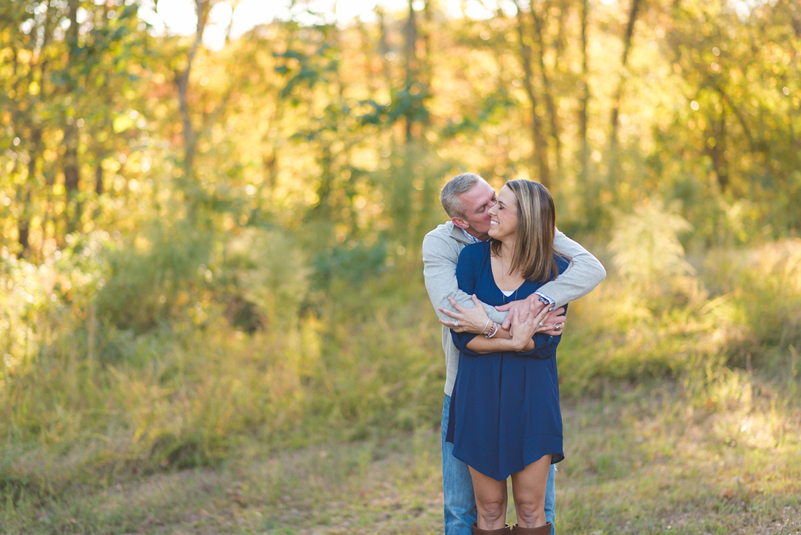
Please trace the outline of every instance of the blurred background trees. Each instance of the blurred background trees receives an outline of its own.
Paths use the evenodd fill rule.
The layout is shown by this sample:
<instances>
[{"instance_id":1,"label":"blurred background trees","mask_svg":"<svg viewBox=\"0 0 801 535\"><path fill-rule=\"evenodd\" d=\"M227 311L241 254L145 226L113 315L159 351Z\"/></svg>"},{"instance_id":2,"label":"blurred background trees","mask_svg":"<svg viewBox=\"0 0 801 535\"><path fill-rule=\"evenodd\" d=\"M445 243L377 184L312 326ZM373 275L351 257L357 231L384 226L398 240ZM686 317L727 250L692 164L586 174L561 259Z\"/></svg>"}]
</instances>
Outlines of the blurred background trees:
<instances>
[{"instance_id":1,"label":"blurred background trees","mask_svg":"<svg viewBox=\"0 0 801 535\"><path fill-rule=\"evenodd\" d=\"M136 1L17 1L3 7L2 50L3 57L2 224L9 253L41 262L51 249L94 229L134 230L142 221L187 215L235 229L268 222L296 229L300 222L316 224L325 248L382 239L389 249L414 242L435 217L416 223L436 211L436 191L450 173L471 168L496 182L523 175L548 184L560 202L560 224L570 230L609 228L612 207L627 211L640 199L655 195L682 203L682 211L695 228L694 237L708 245L786 236L798 230L799 160L799 37L801 14L795 2L744 4L702 1L605 3L556 1L468 2L462 7L482 10L484 19L458 17L437 0L409 2L407 9L390 13L380 6L353 21L334 23L332 15L309 13L305 2L291 3L293 17L262 24L235 38L231 35L233 3L197 0L195 35L163 36L140 18ZM219 50L202 45L207 26L227 24ZM412 167L430 157L426 170ZM210 13L228 12L210 22Z\"/></svg>"},{"instance_id":2,"label":"blurred background trees","mask_svg":"<svg viewBox=\"0 0 801 535\"><path fill-rule=\"evenodd\" d=\"M627 295L622 309L578 316L571 384L577 393L594 377L674 374L712 352L732 366L799 345L798 231L801 225L801 9L795 0L739 2L731 0L465 0L459 13L445 0L409 0L396 9L381 3L358 18L342 22L302 0L287 1L285 14L236 34L233 20L246 1L194 0L185 14L195 29L186 36L163 32L152 2L128 0L17 0L0 5L0 226L3 236L0 276L0 395L10 400L0 426L2 437L76 436L111 425L92 405L128 407L118 426L147 444L139 452L187 462L212 457L229 432L269 423L266 433L290 430L310 414L352 423L359 434L392 413L391 421L409 427L436 401L441 376L436 327L423 292L419 250L423 234L445 219L437 195L447 178L464 171L479 172L497 187L510 178L531 178L547 184L557 200L560 227L621 272L606 296Z\"/></svg>"}]
</instances>

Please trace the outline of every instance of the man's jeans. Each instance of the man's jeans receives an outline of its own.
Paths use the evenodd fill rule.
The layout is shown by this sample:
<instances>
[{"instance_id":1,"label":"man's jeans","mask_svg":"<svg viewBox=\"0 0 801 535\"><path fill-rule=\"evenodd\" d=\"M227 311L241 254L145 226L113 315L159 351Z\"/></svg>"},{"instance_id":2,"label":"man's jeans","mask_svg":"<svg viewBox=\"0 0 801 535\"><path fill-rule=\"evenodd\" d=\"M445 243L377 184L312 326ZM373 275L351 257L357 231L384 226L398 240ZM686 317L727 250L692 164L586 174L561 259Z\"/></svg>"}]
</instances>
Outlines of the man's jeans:
<instances>
[{"instance_id":1,"label":"man's jeans","mask_svg":"<svg viewBox=\"0 0 801 535\"><path fill-rule=\"evenodd\" d=\"M445 438L447 431L451 397L446 395L444 401L442 417L442 457L445 535L472 535L472 523L476 522L477 513L471 477L469 471L468 465L456 458L452 454L453 444L446 442ZM549 473L544 505L546 518L548 522L554 523L555 492L554 488L555 476L555 466L551 465ZM555 530L552 526L551 534L555 535Z\"/></svg>"}]
</instances>

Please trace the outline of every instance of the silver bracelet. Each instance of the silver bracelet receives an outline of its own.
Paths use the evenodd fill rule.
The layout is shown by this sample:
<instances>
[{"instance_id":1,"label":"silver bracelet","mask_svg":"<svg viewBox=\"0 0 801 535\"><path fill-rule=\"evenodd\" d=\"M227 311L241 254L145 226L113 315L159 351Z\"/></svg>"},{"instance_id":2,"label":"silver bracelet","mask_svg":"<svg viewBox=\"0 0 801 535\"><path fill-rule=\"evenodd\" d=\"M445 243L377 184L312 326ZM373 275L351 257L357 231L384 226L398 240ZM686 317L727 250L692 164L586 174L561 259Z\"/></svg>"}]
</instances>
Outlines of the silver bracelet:
<instances>
[{"instance_id":1,"label":"silver bracelet","mask_svg":"<svg viewBox=\"0 0 801 535\"><path fill-rule=\"evenodd\" d=\"M489 331L484 337L488 339L494 337L497 333L500 327L501 326L493 321Z\"/></svg>"},{"instance_id":2,"label":"silver bracelet","mask_svg":"<svg viewBox=\"0 0 801 535\"><path fill-rule=\"evenodd\" d=\"M484 327L480 333L478 334L483 335L486 330L488 325L489 325L491 320L490 321L489 317Z\"/></svg>"}]
</instances>

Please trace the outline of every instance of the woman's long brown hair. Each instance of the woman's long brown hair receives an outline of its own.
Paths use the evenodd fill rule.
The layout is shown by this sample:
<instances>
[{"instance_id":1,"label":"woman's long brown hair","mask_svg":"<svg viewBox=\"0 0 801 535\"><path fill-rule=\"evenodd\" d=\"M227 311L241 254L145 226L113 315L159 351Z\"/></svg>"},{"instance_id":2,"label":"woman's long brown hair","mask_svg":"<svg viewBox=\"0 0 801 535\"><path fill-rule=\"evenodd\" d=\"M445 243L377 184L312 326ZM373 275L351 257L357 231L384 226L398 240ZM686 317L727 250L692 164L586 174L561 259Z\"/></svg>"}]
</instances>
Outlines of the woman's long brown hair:
<instances>
[{"instance_id":1,"label":"woman's long brown hair","mask_svg":"<svg viewBox=\"0 0 801 535\"><path fill-rule=\"evenodd\" d=\"M549 191L540 183L528 180L512 180L505 184L516 195L518 218L515 247L513 251L510 269L510 273L520 272L524 279L537 282L547 282L555 279L559 273L559 268L554 255L570 260L568 256L554 248L555 222L556 217L554 201ZM491 243L492 254L499 255L502 243L494 239Z\"/></svg>"}]
</instances>

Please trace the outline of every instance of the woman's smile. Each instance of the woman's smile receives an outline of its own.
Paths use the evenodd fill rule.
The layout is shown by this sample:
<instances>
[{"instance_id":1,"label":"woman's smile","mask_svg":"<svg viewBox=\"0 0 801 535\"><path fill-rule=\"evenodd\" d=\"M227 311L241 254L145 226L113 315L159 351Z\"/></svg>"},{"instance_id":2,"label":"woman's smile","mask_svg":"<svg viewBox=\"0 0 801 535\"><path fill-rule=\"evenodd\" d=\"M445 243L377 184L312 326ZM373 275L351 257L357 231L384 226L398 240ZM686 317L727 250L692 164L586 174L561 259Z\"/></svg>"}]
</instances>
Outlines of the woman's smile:
<instances>
[{"instance_id":1,"label":"woman's smile","mask_svg":"<svg viewBox=\"0 0 801 535\"><path fill-rule=\"evenodd\" d=\"M498 198L498 202L488 211L490 228L489 233L492 238L502 240L507 237L514 237L516 230L518 220L517 207L517 199L514 194L508 187L504 186L499 193Z\"/></svg>"}]
</instances>

